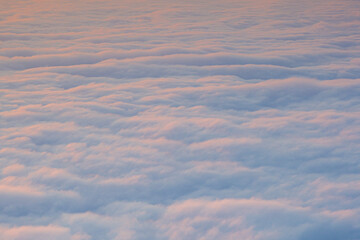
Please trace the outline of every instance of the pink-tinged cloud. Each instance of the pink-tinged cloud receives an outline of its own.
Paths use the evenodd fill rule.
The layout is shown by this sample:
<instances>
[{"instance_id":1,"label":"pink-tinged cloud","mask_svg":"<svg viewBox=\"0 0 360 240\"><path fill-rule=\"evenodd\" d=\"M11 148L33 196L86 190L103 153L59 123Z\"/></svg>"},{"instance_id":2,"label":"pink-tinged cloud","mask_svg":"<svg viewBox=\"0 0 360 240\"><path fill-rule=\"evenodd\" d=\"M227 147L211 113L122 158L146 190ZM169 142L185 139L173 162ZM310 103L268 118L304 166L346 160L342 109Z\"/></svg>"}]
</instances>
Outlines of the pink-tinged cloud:
<instances>
[{"instance_id":1,"label":"pink-tinged cloud","mask_svg":"<svg viewBox=\"0 0 360 240\"><path fill-rule=\"evenodd\" d=\"M51 226L25 226L10 228L0 228L1 230L0 236L4 239L13 240L26 240L37 239L42 240L51 239L58 240L73 239L75 238L71 238L71 235L69 229L63 227L57 226L53 226L49 225Z\"/></svg>"}]
</instances>

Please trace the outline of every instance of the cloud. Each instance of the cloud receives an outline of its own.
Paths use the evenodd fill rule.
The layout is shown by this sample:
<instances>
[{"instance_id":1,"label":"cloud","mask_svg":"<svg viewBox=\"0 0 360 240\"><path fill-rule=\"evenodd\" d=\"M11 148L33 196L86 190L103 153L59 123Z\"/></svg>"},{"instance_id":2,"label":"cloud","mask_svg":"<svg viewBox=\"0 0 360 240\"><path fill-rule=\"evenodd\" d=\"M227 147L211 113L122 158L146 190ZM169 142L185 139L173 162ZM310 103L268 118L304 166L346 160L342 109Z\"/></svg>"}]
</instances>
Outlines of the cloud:
<instances>
[{"instance_id":1,"label":"cloud","mask_svg":"<svg viewBox=\"0 0 360 240\"><path fill-rule=\"evenodd\" d=\"M6 2L0 10L1 41L0 58L0 234L0 239L65 239L78 240L101 239L157 240L176 239L359 239L359 166L360 123L359 112L360 80L359 64L360 60L358 1L297 1L271 0L239 1L130 1L98 0L65 2L30 0L25 3L16 0Z\"/></svg>"},{"instance_id":2,"label":"cloud","mask_svg":"<svg viewBox=\"0 0 360 240\"><path fill-rule=\"evenodd\" d=\"M198 239L216 239L220 237L224 237L228 239L282 239L281 233L270 229L279 224L283 228L305 222L302 215L307 209L293 208L279 201L269 201L258 199L225 199L216 201L190 200L170 206L167 210L164 216L164 221L160 225L166 231L166 235L171 239L181 239L185 238ZM256 222L258 233L252 226L251 221ZM261 211L262 218L258 218L258 216ZM168 225L166 222L177 223ZM296 214L296 220L291 215ZM293 221L289 221L289 219L294 219ZM272 218L271 223L268 221ZM267 231L262 232L265 228Z\"/></svg>"},{"instance_id":3,"label":"cloud","mask_svg":"<svg viewBox=\"0 0 360 240\"><path fill-rule=\"evenodd\" d=\"M56 226L21 226L23 227L4 229L3 230L1 234L2 238L11 240L26 239L43 239L43 240L51 238L52 239L60 240L65 239L70 239L70 237L69 230L65 228Z\"/></svg>"}]
</instances>

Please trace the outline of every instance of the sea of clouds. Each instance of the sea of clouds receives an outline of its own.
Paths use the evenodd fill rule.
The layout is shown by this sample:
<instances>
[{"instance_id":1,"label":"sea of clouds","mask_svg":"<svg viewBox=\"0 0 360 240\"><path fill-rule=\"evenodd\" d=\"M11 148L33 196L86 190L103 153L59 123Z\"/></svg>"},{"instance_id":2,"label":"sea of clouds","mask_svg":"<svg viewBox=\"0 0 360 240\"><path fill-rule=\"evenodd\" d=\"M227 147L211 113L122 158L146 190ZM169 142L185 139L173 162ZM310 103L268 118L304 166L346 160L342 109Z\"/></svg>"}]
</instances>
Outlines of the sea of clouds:
<instances>
[{"instance_id":1,"label":"sea of clouds","mask_svg":"<svg viewBox=\"0 0 360 240\"><path fill-rule=\"evenodd\" d=\"M197 1L153 0L63 0L1 0L0 21L0 239L9 240L279 240L360 240L360 2L356 0L201 0Z\"/></svg>"}]
</instances>

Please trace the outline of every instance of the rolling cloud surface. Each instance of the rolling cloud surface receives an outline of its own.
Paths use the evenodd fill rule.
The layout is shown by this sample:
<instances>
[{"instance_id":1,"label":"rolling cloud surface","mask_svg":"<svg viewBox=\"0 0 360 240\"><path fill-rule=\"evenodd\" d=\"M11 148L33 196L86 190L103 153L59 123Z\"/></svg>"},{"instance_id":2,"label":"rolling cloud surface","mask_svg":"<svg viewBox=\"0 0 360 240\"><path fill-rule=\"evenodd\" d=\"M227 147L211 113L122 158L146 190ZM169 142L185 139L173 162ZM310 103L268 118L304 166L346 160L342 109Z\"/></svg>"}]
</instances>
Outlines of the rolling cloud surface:
<instances>
[{"instance_id":1,"label":"rolling cloud surface","mask_svg":"<svg viewBox=\"0 0 360 240\"><path fill-rule=\"evenodd\" d=\"M1 1L0 23L0 239L11 240L150 240L216 240L220 239L239 240L360 240L360 4L357 0L302 0L239 0L160 1L94 0L65 1L47 0Z\"/></svg>"}]
</instances>

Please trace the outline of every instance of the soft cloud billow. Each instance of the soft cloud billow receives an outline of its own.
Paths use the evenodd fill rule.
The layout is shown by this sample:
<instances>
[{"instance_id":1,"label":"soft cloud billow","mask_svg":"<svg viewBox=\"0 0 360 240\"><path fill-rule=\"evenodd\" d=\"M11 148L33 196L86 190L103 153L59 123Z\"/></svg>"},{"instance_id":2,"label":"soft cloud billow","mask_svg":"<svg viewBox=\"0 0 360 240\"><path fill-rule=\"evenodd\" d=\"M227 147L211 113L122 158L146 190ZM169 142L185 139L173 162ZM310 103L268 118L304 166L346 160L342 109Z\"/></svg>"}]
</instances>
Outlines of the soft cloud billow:
<instances>
[{"instance_id":1,"label":"soft cloud billow","mask_svg":"<svg viewBox=\"0 0 360 240\"><path fill-rule=\"evenodd\" d=\"M0 14L0 239L10 240L43 239L66 240L179 240L184 239L315 240L360 240L360 97L360 16L360 4L357 0L299 1L292 0L190 1L65 1L15 0L3 3Z\"/></svg>"}]
</instances>

